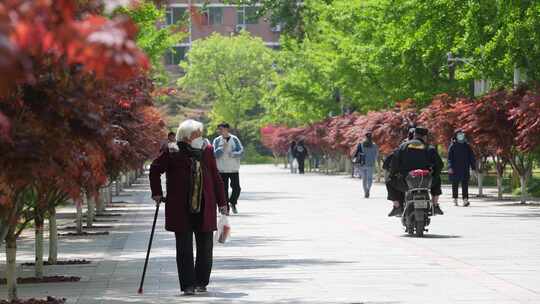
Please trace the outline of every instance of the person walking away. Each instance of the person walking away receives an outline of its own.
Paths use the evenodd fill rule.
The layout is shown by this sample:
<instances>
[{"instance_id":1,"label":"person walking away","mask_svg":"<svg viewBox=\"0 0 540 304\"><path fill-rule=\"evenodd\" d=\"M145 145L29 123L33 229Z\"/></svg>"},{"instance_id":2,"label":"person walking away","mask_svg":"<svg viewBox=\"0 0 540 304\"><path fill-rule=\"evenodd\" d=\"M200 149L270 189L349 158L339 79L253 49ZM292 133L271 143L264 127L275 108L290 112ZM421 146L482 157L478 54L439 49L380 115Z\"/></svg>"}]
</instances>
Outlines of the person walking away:
<instances>
[{"instance_id":1,"label":"person walking away","mask_svg":"<svg viewBox=\"0 0 540 304\"><path fill-rule=\"evenodd\" d=\"M294 158L294 153L296 146L296 141L292 141L287 152L288 162L290 166L290 170L292 174L296 174L297 172L297 168L294 164L295 156Z\"/></svg>"},{"instance_id":2,"label":"person walking away","mask_svg":"<svg viewBox=\"0 0 540 304\"><path fill-rule=\"evenodd\" d=\"M373 176L374 170L378 157L378 147L373 141L372 137L372 133L370 131L365 134L365 140L357 146L357 148L354 157L359 165L360 174L362 178L363 183L364 197L369 199L370 195L370 190L372 186L373 182Z\"/></svg>"},{"instance_id":3,"label":"person walking away","mask_svg":"<svg viewBox=\"0 0 540 304\"><path fill-rule=\"evenodd\" d=\"M434 213L441 215L443 214L439 204L439 198L442 193L440 174L443 167L443 163L435 147L427 144L428 134L428 130L421 127L416 127L414 131L414 138L402 144L392 157L390 168L391 181L389 183L388 199L393 201L394 207L388 216L400 216L403 212L403 208L404 196L407 189L405 178L411 171L418 169L430 169L433 180L430 191L431 193Z\"/></svg>"},{"instance_id":4,"label":"person walking away","mask_svg":"<svg viewBox=\"0 0 540 304\"><path fill-rule=\"evenodd\" d=\"M476 171L476 159L473 151L466 139L466 135L462 130L458 130L455 134L454 139L448 150L448 168L449 178L452 184L452 195L455 206L458 206L458 192L459 184L461 184L462 190L463 206L470 206L468 190L470 175L470 170Z\"/></svg>"},{"instance_id":5,"label":"person walking away","mask_svg":"<svg viewBox=\"0 0 540 304\"><path fill-rule=\"evenodd\" d=\"M305 174L305 160L308 156L309 154L307 149L304 144L304 140L300 140L297 144L294 150L294 155L298 163L298 168L299 174Z\"/></svg>"},{"instance_id":6,"label":"person walking away","mask_svg":"<svg viewBox=\"0 0 540 304\"><path fill-rule=\"evenodd\" d=\"M181 291L186 295L193 295L197 292L206 293L210 278L213 260L213 231L217 229L216 212L217 206L221 214L228 214L227 205L222 181L218 171L212 147L202 138L203 124L193 120L186 120L180 124L177 134L179 141L177 142L178 150L163 149L158 158L152 162L149 176L152 195L152 199L158 204L162 201L163 195L161 179L161 174L166 173L166 184L167 196L165 208L165 229L175 233L176 243L176 258ZM194 264L193 255L193 234L196 240L196 259Z\"/></svg>"},{"instance_id":7,"label":"person walking away","mask_svg":"<svg viewBox=\"0 0 540 304\"><path fill-rule=\"evenodd\" d=\"M217 159L217 166L224 183L225 194L228 198L227 200L234 214L238 214L237 205L241 191L239 175L240 163L242 157L244 153L244 148L240 140L234 135L230 133L230 125L227 123L221 123L218 127L219 136L213 140L214 152L215 156ZM229 198L229 182L232 189L232 192Z\"/></svg>"}]
</instances>

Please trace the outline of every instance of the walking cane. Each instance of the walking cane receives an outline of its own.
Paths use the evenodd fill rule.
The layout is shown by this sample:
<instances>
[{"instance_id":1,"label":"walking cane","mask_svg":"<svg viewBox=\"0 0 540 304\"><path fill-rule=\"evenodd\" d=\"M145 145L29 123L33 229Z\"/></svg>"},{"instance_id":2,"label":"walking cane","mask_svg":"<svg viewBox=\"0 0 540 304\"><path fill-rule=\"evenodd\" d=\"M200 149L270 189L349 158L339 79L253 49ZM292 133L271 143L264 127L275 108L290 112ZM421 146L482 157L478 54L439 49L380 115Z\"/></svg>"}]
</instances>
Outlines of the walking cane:
<instances>
[{"instance_id":1,"label":"walking cane","mask_svg":"<svg viewBox=\"0 0 540 304\"><path fill-rule=\"evenodd\" d=\"M138 294L142 294L143 292L143 286L146 272L150 253L151 248L155 230L156 223L161 202L165 202L165 199L162 198L160 203L157 204L154 218L150 237L148 248L144 265L143 272L141 280L139 289L138 290Z\"/></svg>"}]
</instances>

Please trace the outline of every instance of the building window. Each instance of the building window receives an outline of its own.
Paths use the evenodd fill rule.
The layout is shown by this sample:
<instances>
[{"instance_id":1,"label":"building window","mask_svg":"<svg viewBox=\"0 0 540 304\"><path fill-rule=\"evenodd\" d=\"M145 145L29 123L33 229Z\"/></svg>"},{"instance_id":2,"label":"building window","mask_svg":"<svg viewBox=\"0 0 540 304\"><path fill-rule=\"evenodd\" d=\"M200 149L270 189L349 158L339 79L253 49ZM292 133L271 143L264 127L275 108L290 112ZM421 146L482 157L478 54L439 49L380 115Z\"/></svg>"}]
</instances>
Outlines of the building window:
<instances>
[{"instance_id":1,"label":"building window","mask_svg":"<svg viewBox=\"0 0 540 304\"><path fill-rule=\"evenodd\" d=\"M237 13L237 24L257 24L259 23L258 12L258 8L253 6L249 7L244 7L238 8Z\"/></svg>"},{"instance_id":2,"label":"building window","mask_svg":"<svg viewBox=\"0 0 540 304\"><path fill-rule=\"evenodd\" d=\"M186 8L180 7L171 7L166 10L165 20L166 18L166 24L169 25L176 24L181 21L184 20L186 12Z\"/></svg>"},{"instance_id":3,"label":"building window","mask_svg":"<svg viewBox=\"0 0 540 304\"><path fill-rule=\"evenodd\" d=\"M186 46L180 46L178 47L173 47L173 49L165 54L165 65L178 65L183 59L184 61L187 51L188 47Z\"/></svg>"},{"instance_id":4,"label":"building window","mask_svg":"<svg viewBox=\"0 0 540 304\"><path fill-rule=\"evenodd\" d=\"M219 25L223 24L223 8L221 7L210 7L208 10L208 24L213 25Z\"/></svg>"}]
</instances>

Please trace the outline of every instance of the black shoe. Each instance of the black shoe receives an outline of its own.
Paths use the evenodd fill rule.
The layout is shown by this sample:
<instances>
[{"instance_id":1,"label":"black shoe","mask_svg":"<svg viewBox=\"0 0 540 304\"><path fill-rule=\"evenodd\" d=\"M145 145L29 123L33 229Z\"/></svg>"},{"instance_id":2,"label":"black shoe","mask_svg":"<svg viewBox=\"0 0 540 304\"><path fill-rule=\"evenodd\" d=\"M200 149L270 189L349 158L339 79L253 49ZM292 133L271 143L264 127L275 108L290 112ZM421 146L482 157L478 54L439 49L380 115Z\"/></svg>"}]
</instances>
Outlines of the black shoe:
<instances>
[{"instance_id":1,"label":"black shoe","mask_svg":"<svg viewBox=\"0 0 540 304\"><path fill-rule=\"evenodd\" d=\"M195 288L193 287L188 287L183 291L183 295L186 296L191 296L195 295Z\"/></svg>"},{"instance_id":2,"label":"black shoe","mask_svg":"<svg viewBox=\"0 0 540 304\"><path fill-rule=\"evenodd\" d=\"M442 215L444 214L439 205L435 205L433 208L434 210L434 214L437 215Z\"/></svg>"},{"instance_id":3,"label":"black shoe","mask_svg":"<svg viewBox=\"0 0 540 304\"><path fill-rule=\"evenodd\" d=\"M237 211L236 205L231 205L232 211L234 214L238 214L238 209Z\"/></svg>"},{"instance_id":4,"label":"black shoe","mask_svg":"<svg viewBox=\"0 0 540 304\"><path fill-rule=\"evenodd\" d=\"M195 288L195 291L198 293L206 293L207 291L207 287L205 286L199 286Z\"/></svg>"},{"instance_id":5,"label":"black shoe","mask_svg":"<svg viewBox=\"0 0 540 304\"><path fill-rule=\"evenodd\" d=\"M369 192L366 192L364 196L365 198L369 198L370 195Z\"/></svg>"},{"instance_id":6,"label":"black shoe","mask_svg":"<svg viewBox=\"0 0 540 304\"><path fill-rule=\"evenodd\" d=\"M389 217L396 216L401 216L403 213L403 209L400 207L393 207L392 211L388 214Z\"/></svg>"}]
</instances>

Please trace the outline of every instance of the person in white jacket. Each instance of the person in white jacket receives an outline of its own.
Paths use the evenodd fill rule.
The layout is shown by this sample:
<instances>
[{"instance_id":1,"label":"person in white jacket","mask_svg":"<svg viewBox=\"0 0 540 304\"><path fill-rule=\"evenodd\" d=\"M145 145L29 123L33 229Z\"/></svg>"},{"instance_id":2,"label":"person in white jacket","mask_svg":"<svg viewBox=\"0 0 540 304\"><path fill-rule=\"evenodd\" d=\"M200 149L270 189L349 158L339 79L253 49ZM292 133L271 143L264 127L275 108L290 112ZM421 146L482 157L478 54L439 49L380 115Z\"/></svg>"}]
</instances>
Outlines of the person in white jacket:
<instances>
[{"instance_id":1,"label":"person in white jacket","mask_svg":"<svg viewBox=\"0 0 540 304\"><path fill-rule=\"evenodd\" d=\"M227 123L223 123L217 126L220 136L214 139L213 143L215 158L216 156L218 169L224 183L225 193L231 208L234 214L238 214L237 207L238 199L240 195L241 191L239 176L240 162L244 153L244 149L240 140L234 135L230 134L230 125ZM229 196L229 181L232 189L230 197Z\"/></svg>"}]
</instances>

